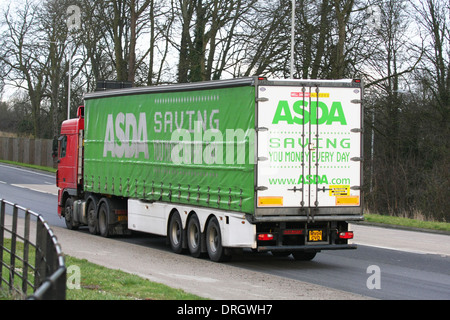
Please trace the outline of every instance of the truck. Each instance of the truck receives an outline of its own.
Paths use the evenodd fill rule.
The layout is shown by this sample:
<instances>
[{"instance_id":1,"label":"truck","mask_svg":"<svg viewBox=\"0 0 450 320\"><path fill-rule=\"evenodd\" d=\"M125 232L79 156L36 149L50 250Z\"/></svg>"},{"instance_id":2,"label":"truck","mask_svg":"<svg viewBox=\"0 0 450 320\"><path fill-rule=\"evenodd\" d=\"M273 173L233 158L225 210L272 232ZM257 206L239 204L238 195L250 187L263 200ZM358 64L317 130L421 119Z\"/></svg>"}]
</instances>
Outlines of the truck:
<instances>
[{"instance_id":1,"label":"truck","mask_svg":"<svg viewBox=\"0 0 450 320\"><path fill-rule=\"evenodd\" d=\"M321 250L356 249L348 222L363 220L362 165L363 108L362 103L363 85L360 79L323 80L270 79L255 76L251 77L181 84L102 90L86 94L75 119L63 121L58 142L58 167L56 177L58 192L58 215L65 220L68 229L87 227L90 233L107 237L131 234L135 231L166 237L168 245L176 253L189 252L194 258L205 254L213 261L227 261L236 251L269 252L275 256L292 256L298 260L311 260Z\"/></svg>"}]
</instances>

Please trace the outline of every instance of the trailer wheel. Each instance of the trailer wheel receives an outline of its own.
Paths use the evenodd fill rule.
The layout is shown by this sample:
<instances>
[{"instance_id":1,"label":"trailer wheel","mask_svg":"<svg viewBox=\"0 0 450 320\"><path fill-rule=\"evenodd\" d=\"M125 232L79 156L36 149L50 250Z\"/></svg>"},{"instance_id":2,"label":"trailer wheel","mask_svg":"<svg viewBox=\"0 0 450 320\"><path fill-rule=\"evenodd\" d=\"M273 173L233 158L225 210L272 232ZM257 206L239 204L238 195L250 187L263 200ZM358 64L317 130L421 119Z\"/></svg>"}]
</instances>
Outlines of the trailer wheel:
<instances>
[{"instance_id":1,"label":"trailer wheel","mask_svg":"<svg viewBox=\"0 0 450 320\"><path fill-rule=\"evenodd\" d=\"M70 197L68 197L65 202L64 209L64 214L65 222L67 229L72 230L77 230L78 228L78 224L76 224L73 220L73 199Z\"/></svg>"},{"instance_id":2,"label":"trailer wheel","mask_svg":"<svg viewBox=\"0 0 450 320\"><path fill-rule=\"evenodd\" d=\"M175 253L181 253L183 249L182 243L183 237L183 233L182 222L179 214L176 210L176 212L174 212L170 219L169 223L168 236L171 248Z\"/></svg>"},{"instance_id":3,"label":"trailer wheel","mask_svg":"<svg viewBox=\"0 0 450 320\"><path fill-rule=\"evenodd\" d=\"M88 225L89 231L90 233L95 235L98 234L98 227L97 208L96 204L93 200L91 201L90 201L88 206L87 213Z\"/></svg>"},{"instance_id":4,"label":"trailer wheel","mask_svg":"<svg viewBox=\"0 0 450 320\"><path fill-rule=\"evenodd\" d=\"M295 259L295 260L300 261L308 261L312 260L316 256L317 252L310 252L296 251L298 252L293 252L292 254Z\"/></svg>"},{"instance_id":5,"label":"trailer wheel","mask_svg":"<svg viewBox=\"0 0 450 320\"><path fill-rule=\"evenodd\" d=\"M231 255L229 255L226 249L222 245L222 240L221 235L220 226L216 217L212 217L209 221L207 226L206 233L206 246L209 257L212 261L219 262L229 261L231 259Z\"/></svg>"},{"instance_id":6,"label":"trailer wheel","mask_svg":"<svg viewBox=\"0 0 450 320\"><path fill-rule=\"evenodd\" d=\"M196 214L193 214L190 218L187 227L187 242L189 250L191 255L196 258L200 257L201 253L201 243L202 237L200 225L198 218Z\"/></svg>"},{"instance_id":7,"label":"trailer wheel","mask_svg":"<svg viewBox=\"0 0 450 320\"><path fill-rule=\"evenodd\" d=\"M98 226L99 232L102 237L110 237L112 234L109 224L110 224L109 218L110 214L109 210L110 210L109 206L108 205L105 200L105 202L102 202L99 208L98 217Z\"/></svg>"}]
</instances>

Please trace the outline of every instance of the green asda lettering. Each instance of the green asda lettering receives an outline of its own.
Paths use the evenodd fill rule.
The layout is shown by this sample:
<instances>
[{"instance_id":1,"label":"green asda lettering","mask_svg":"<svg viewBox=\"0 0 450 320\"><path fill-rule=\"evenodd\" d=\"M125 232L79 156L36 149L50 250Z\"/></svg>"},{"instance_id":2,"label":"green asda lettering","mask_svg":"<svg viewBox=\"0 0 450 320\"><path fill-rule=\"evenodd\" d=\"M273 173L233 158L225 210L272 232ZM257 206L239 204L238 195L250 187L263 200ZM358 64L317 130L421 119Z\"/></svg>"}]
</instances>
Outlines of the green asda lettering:
<instances>
[{"instance_id":1,"label":"green asda lettering","mask_svg":"<svg viewBox=\"0 0 450 320\"><path fill-rule=\"evenodd\" d=\"M333 102L330 108L323 102L312 101L309 110L307 110L308 102L306 101L300 100L293 103L292 108L287 101L281 100L278 104L272 123L277 124L284 121L288 124L297 124L302 125L311 122L311 124L322 124L331 125L335 122L339 123L342 125L347 125L347 123L343 110L341 102Z\"/></svg>"},{"instance_id":2,"label":"green asda lettering","mask_svg":"<svg viewBox=\"0 0 450 320\"><path fill-rule=\"evenodd\" d=\"M318 184L320 185L322 184L329 185L327 175L300 175L297 184Z\"/></svg>"},{"instance_id":3,"label":"green asda lettering","mask_svg":"<svg viewBox=\"0 0 450 320\"><path fill-rule=\"evenodd\" d=\"M138 121L133 113L125 113L119 112L114 122L113 114L107 114L107 121L103 152L103 157L107 157L108 153L110 153L111 157L124 158L138 158L142 152L146 160L149 156L147 141L147 136L146 113L140 113Z\"/></svg>"}]
</instances>

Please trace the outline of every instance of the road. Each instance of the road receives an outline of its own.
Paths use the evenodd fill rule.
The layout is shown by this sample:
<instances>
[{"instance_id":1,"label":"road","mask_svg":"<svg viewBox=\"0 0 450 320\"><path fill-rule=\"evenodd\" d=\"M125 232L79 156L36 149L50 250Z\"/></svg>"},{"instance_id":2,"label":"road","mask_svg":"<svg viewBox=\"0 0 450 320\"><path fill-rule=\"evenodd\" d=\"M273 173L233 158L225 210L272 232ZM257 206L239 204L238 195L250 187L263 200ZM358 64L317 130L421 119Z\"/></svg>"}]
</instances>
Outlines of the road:
<instances>
[{"instance_id":1,"label":"road","mask_svg":"<svg viewBox=\"0 0 450 320\"><path fill-rule=\"evenodd\" d=\"M354 242L359 244L358 250L326 251L319 253L313 261L307 262L295 261L291 258L277 258L270 255L245 252L234 256L231 262L224 264L213 263L206 259L194 259L187 255L174 255L167 246L164 238L141 234L126 238L106 239L90 235L86 230L72 231L64 229L64 221L56 216L56 192L54 175L0 164L0 197L42 214L54 229L65 253L90 260L95 263L132 272L156 281L213 299L360 299L371 298L388 300L405 299L418 300L431 299L450 299L450 236L356 225L352 226L356 236Z\"/></svg>"}]
</instances>

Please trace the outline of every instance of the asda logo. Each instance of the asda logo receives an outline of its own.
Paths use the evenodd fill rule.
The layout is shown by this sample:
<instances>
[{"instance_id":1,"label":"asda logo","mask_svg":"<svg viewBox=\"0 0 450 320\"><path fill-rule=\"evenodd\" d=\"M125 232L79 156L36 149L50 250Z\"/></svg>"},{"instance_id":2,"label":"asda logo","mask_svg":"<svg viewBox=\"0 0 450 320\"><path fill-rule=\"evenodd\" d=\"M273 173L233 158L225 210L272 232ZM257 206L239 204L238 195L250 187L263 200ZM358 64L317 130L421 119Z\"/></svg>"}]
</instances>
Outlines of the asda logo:
<instances>
[{"instance_id":1,"label":"asda logo","mask_svg":"<svg viewBox=\"0 0 450 320\"><path fill-rule=\"evenodd\" d=\"M297 183L300 184L317 184L321 185L323 184L328 185L328 177L325 175L300 175Z\"/></svg>"},{"instance_id":2,"label":"asda logo","mask_svg":"<svg viewBox=\"0 0 450 320\"><path fill-rule=\"evenodd\" d=\"M331 125L334 123L338 123L342 125L348 125L343 110L341 102L333 102L330 108L323 102L312 101L309 107L307 101L301 100L294 102L291 107L287 101L281 100L278 104L272 123L277 124L284 122L288 124L295 124L302 125L311 122L311 124L322 124Z\"/></svg>"},{"instance_id":3,"label":"asda logo","mask_svg":"<svg viewBox=\"0 0 450 320\"><path fill-rule=\"evenodd\" d=\"M113 114L107 114L107 122L104 142L103 157L107 157L109 152L112 157L123 158L138 158L142 152L147 160L149 157L148 146L146 142L147 140L147 130L146 113L140 113L138 120L133 113L123 113L121 112L117 114L114 122Z\"/></svg>"}]
</instances>

